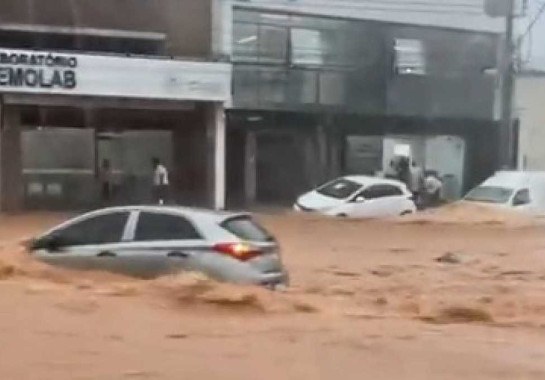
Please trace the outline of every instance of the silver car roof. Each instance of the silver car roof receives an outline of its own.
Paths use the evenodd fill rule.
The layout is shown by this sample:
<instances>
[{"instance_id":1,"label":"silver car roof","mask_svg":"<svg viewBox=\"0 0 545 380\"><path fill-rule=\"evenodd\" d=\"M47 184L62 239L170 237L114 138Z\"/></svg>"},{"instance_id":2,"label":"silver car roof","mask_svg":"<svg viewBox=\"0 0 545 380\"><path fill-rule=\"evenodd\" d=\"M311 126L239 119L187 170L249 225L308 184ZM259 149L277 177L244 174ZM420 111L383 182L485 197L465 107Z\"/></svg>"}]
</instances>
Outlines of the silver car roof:
<instances>
[{"instance_id":1,"label":"silver car roof","mask_svg":"<svg viewBox=\"0 0 545 380\"><path fill-rule=\"evenodd\" d=\"M246 212L237 212L219 211L201 208L165 205L136 205L132 206L122 206L105 208L93 211L85 215L124 211L143 211L161 213L170 213L182 215L194 220L204 220L211 222L220 223L228 219L238 217L251 216L251 214Z\"/></svg>"},{"instance_id":2,"label":"silver car roof","mask_svg":"<svg viewBox=\"0 0 545 380\"><path fill-rule=\"evenodd\" d=\"M160 213L175 214L185 217L191 220L199 226L213 224L220 224L228 219L240 217L250 217L252 214L245 212L236 212L218 211L201 208L164 205L134 205L130 206L122 206L110 207L99 209L82 214L68 220L52 228L41 236L46 235L56 230L91 217L96 216L103 215L115 212L132 212L136 211Z\"/></svg>"}]
</instances>

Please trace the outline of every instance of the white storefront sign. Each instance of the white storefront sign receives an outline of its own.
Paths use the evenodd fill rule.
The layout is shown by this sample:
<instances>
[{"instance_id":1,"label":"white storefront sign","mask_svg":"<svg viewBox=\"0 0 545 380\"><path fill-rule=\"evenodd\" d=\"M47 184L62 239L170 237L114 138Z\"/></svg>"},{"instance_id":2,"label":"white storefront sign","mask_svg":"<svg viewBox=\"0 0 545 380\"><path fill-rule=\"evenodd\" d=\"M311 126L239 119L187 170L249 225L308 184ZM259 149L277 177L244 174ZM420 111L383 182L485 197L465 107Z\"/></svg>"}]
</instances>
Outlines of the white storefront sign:
<instances>
[{"instance_id":1,"label":"white storefront sign","mask_svg":"<svg viewBox=\"0 0 545 380\"><path fill-rule=\"evenodd\" d=\"M231 65L223 63L191 62L166 59L155 59L83 54L51 53L47 52L7 49L0 49L0 92L15 93L50 94L171 100L181 100L227 102L231 101Z\"/></svg>"}]
</instances>

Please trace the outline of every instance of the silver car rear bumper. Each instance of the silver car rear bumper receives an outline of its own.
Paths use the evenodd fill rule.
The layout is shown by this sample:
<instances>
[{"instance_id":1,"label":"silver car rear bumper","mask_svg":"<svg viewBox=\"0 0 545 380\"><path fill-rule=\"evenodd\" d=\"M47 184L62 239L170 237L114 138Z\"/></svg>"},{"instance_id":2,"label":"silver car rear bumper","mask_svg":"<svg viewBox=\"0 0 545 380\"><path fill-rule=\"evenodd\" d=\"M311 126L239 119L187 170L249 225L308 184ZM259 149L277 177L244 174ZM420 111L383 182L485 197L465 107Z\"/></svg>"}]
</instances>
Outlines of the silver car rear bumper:
<instances>
[{"instance_id":1,"label":"silver car rear bumper","mask_svg":"<svg viewBox=\"0 0 545 380\"><path fill-rule=\"evenodd\" d=\"M270 287L274 287L278 285L282 285L289 286L289 276L288 272L284 271L285 272L265 273L261 274L258 279L257 283L260 285Z\"/></svg>"}]
</instances>

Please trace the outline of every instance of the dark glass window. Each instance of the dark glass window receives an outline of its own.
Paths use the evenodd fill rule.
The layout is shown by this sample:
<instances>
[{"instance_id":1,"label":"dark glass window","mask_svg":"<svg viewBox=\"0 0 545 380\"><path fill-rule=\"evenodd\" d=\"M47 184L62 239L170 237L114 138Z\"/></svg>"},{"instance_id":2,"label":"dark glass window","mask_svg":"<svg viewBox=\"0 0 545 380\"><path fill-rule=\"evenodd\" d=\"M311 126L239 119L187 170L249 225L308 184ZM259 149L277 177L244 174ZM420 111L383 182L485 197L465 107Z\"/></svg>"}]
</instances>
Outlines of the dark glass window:
<instances>
[{"instance_id":1,"label":"dark glass window","mask_svg":"<svg viewBox=\"0 0 545 380\"><path fill-rule=\"evenodd\" d=\"M164 214L144 212L140 214L136 231L135 238L136 241L176 240L184 240L201 239L201 237L192 224L184 218L179 216Z\"/></svg>"},{"instance_id":2,"label":"dark glass window","mask_svg":"<svg viewBox=\"0 0 545 380\"><path fill-rule=\"evenodd\" d=\"M479 186L471 191L465 198L466 201L482 202L489 203L499 203L497 204L507 203L511 197L513 193L512 189L500 187L492 186Z\"/></svg>"},{"instance_id":3,"label":"dark glass window","mask_svg":"<svg viewBox=\"0 0 545 380\"><path fill-rule=\"evenodd\" d=\"M274 104L287 103L288 75L287 71L280 69L272 69L268 70L261 70L260 75L260 87L259 91L260 95L260 101L263 103L272 103Z\"/></svg>"},{"instance_id":4,"label":"dark glass window","mask_svg":"<svg viewBox=\"0 0 545 380\"><path fill-rule=\"evenodd\" d=\"M375 185L368 188L361 193L365 199L376 199L385 197L398 196L404 194L399 187L392 185Z\"/></svg>"},{"instance_id":5,"label":"dark glass window","mask_svg":"<svg viewBox=\"0 0 545 380\"><path fill-rule=\"evenodd\" d=\"M233 62L235 62L233 82L234 105L239 108L258 107L265 109L275 109L279 107L286 107L290 109L306 109L310 106L315 105L338 107L344 105L348 98L346 94L349 89L347 73L357 69L357 65L365 54L356 48L359 44L352 42L360 36L360 30L352 27L358 23L344 20L332 20L327 18L251 11L236 9L234 13L233 34Z\"/></svg>"},{"instance_id":6,"label":"dark glass window","mask_svg":"<svg viewBox=\"0 0 545 380\"><path fill-rule=\"evenodd\" d=\"M349 66L354 64L354 60L347 46L348 33L345 32L342 25L338 25L335 29L295 28L291 28L291 63L296 65L313 66L317 67L324 66L334 67L335 66Z\"/></svg>"},{"instance_id":7,"label":"dark glass window","mask_svg":"<svg viewBox=\"0 0 545 380\"><path fill-rule=\"evenodd\" d=\"M288 80L289 80L288 87L288 99L291 104L316 104L318 97L318 80L316 71L306 70L290 70Z\"/></svg>"},{"instance_id":8,"label":"dark glass window","mask_svg":"<svg viewBox=\"0 0 545 380\"><path fill-rule=\"evenodd\" d=\"M259 55L259 61L265 63L283 63L287 62L288 29L283 27L261 25L259 29L259 39L258 43Z\"/></svg>"},{"instance_id":9,"label":"dark glass window","mask_svg":"<svg viewBox=\"0 0 545 380\"><path fill-rule=\"evenodd\" d=\"M516 206L520 206L529 204L531 202L530 193L528 189L525 189L518 191L513 200L513 205Z\"/></svg>"},{"instance_id":10,"label":"dark glass window","mask_svg":"<svg viewBox=\"0 0 545 380\"><path fill-rule=\"evenodd\" d=\"M258 27L256 24L244 23L235 23L233 31L233 55L237 60L242 61L256 62L258 57Z\"/></svg>"},{"instance_id":11,"label":"dark glass window","mask_svg":"<svg viewBox=\"0 0 545 380\"><path fill-rule=\"evenodd\" d=\"M287 27L249 23L239 22L233 24L233 57L236 62L255 62L273 64L283 64L287 62L288 52L288 31Z\"/></svg>"},{"instance_id":12,"label":"dark glass window","mask_svg":"<svg viewBox=\"0 0 545 380\"><path fill-rule=\"evenodd\" d=\"M259 101L259 94L260 74L258 68L255 66L235 65L233 73L233 84L234 100L237 106L247 105L256 106Z\"/></svg>"},{"instance_id":13,"label":"dark glass window","mask_svg":"<svg viewBox=\"0 0 545 380\"><path fill-rule=\"evenodd\" d=\"M324 49L321 31L317 30L295 28L291 30L291 57L292 63L299 65L324 65L324 56L326 53Z\"/></svg>"},{"instance_id":14,"label":"dark glass window","mask_svg":"<svg viewBox=\"0 0 545 380\"><path fill-rule=\"evenodd\" d=\"M341 105L345 103L345 84L346 78L343 73L335 72L321 72L319 78L319 96L320 104L327 105Z\"/></svg>"},{"instance_id":15,"label":"dark glass window","mask_svg":"<svg viewBox=\"0 0 545 380\"><path fill-rule=\"evenodd\" d=\"M114 213L93 217L71 225L58 232L64 245L87 245L113 243L119 242L122 238L123 233L129 213L128 212Z\"/></svg>"},{"instance_id":16,"label":"dark glass window","mask_svg":"<svg viewBox=\"0 0 545 380\"><path fill-rule=\"evenodd\" d=\"M323 195L331 197L338 199L345 199L349 197L361 188L362 186L361 184L345 179L338 179L319 188L317 192Z\"/></svg>"},{"instance_id":17,"label":"dark glass window","mask_svg":"<svg viewBox=\"0 0 545 380\"><path fill-rule=\"evenodd\" d=\"M272 241L273 237L262 227L254 221L249 217L237 217L229 219L221 224L223 228L241 239L250 241L261 242Z\"/></svg>"}]
</instances>

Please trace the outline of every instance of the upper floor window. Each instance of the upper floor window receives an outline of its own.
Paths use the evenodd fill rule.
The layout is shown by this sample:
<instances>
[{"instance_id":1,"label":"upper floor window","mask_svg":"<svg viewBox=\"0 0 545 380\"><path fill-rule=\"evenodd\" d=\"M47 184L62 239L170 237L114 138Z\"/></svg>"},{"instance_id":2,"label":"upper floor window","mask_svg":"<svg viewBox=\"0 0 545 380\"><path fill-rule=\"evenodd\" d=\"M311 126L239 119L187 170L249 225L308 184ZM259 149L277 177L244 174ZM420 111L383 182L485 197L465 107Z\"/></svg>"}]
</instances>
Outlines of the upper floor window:
<instances>
[{"instance_id":1,"label":"upper floor window","mask_svg":"<svg viewBox=\"0 0 545 380\"><path fill-rule=\"evenodd\" d=\"M241 62L272 63L281 64L287 62L288 40L288 29L284 27L241 22L234 23L233 38L233 52L234 60Z\"/></svg>"},{"instance_id":2,"label":"upper floor window","mask_svg":"<svg viewBox=\"0 0 545 380\"><path fill-rule=\"evenodd\" d=\"M322 33L318 30L294 28L291 31L291 55L292 63L303 65L323 65L325 52L324 45L322 38Z\"/></svg>"},{"instance_id":3,"label":"upper floor window","mask_svg":"<svg viewBox=\"0 0 545 380\"><path fill-rule=\"evenodd\" d=\"M242 11L235 11L235 21L233 25L233 58L235 62L272 64L290 64L298 66L325 67L331 68L353 66L354 62L354 49L348 49L347 22L326 20L321 18L293 16L282 14L271 14Z\"/></svg>"},{"instance_id":4,"label":"upper floor window","mask_svg":"<svg viewBox=\"0 0 545 380\"><path fill-rule=\"evenodd\" d=\"M394 72L399 75L426 75L427 71L426 56L425 48L423 42L424 41L413 39L395 39L394 44Z\"/></svg>"}]
</instances>

